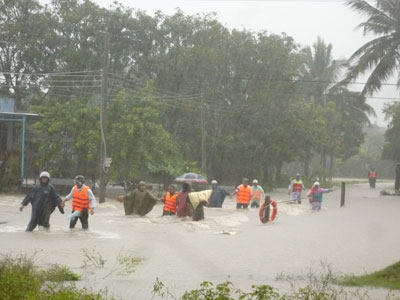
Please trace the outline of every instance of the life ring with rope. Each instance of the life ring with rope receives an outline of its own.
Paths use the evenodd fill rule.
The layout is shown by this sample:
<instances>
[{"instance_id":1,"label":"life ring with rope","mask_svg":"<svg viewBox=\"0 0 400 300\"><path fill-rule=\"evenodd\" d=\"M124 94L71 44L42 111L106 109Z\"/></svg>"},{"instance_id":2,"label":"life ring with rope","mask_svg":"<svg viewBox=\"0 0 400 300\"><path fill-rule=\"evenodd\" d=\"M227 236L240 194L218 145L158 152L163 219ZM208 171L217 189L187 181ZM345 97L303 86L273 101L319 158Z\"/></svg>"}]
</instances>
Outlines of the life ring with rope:
<instances>
[{"instance_id":1,"label":"life ring with rope","mask_svg":"<svg viewBox=\"0 0 400 300\"><path fill-rule=\"evenodd\" d=\"M264 202L260 207L259 212L259 216L260 220L262 223L266 223L269 221L274 221L276 218L278 212L277 207L277 203L272 199L270 199L270 204L273 208L272 213L269 217L269 219L266 219L265 213L266 203Z\"/></svg>"}]
</instances>

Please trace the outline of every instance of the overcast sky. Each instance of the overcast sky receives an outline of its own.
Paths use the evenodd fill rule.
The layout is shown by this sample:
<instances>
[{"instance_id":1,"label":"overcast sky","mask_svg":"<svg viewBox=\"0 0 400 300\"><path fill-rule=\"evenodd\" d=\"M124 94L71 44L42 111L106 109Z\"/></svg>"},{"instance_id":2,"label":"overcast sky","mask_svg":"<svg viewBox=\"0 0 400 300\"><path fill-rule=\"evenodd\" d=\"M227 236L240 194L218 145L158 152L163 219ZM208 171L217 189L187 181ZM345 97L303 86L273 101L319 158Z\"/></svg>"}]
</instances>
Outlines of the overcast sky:
<instances>
[{"instance_id":1,"label":"overcast sky","mask_svg":"<svg viewBox=\"0 0 400 300\"><path fill-rule=\"evenodd\" d=\"M353 11L340 0L318 0L244 1L170 0L149 0L145 1L119 0L124 6L144 10L151 15L158 9L169 15L173 14L178 7L187 14L205 14L216 11L218 20L224 25L229 28L245 29L253 31L265 31L278 34L284 32L295 39L300 45L312 45L320 35L328 43L333 44L333 55L336 59L348 57L371 37L363 37L361 29L354 30L356 26L364 20L357 12ZM375 109L378 115L377 122L380 126L385 126L384 116L381 112L384 104L393 100L377 99L369 99L368 101ZM393 97L398 98L398 92L392 87L388 87L373 97ZM102 6L109 7L111 1L101 0L92 0ZM357 82L365 82L365 78L359 78ZM390 82L397 82L394 77ZM351 88L357 88L356 84Z\"/></svg>"}]
</instances>

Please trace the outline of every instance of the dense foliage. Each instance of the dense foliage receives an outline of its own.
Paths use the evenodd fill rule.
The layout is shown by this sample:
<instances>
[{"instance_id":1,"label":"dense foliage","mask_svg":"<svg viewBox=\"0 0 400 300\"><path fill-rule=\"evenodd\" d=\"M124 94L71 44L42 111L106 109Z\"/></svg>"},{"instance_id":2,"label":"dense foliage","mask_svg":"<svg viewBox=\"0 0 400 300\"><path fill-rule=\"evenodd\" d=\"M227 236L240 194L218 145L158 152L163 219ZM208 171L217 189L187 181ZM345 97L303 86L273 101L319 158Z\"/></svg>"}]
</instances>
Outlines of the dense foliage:
<instances>
[{"instance_id":1,"label":"dense foliage","mask_svg":"<svg viewBox=\"0 0 400 300\"><path fill-rule=\"evenodd\" d=\"M363 45L350 57L348 62L350 66L346 76L346 81L355 79L363 74L368 74L368 79L361 93L363 95L372 94L377 91L381 90L382 86L393 74L400 78L400 59L398 54L400 49L400 29L399 25L400 19L400 2L395 0L378 0L373 3L363 0L348 0L347 4L367 19L358 26L364 30L364 35L372 34L374 38ZM386 115L391 121L388 129L385 135L385 145L383 151L383 158L395 161L400 161L400 153L399 126L400 114L399 105L395 104L386 109ZM400 88L400 80L398 79L396 88Z\"/></svg>"},{"instance_id":2,"label":"dense foliage","mask_svg":"<svg viewBox=\"0 0 400 300\"><path fill-rule=\"evenodd\" d=\"M178 10L170 17L159 12L152 16L124 7L116 2L107 10L91 2L56 0L44 7L34 0L15 0L0 3L0 10L5 13L0 19L1 33L0 40L9 42L0 44L0 63L5 80L0 83L1 92L15 97L19 107L39 114L43 117L34 125L35 140L31 148L39 153L30 162L32 168L49 170L56 177L71 177L78 172L96 180L99 168L100 121L100 103L105 97L109 111L106 134L107 154L112 160L109 178L116 180L131 178L152 178L167 182L180 173L187 171L198 171L221 182L236 183L244 176L256 178L269 185L280 182L283 164L295 161L302 161L305 175L309 175L309 163L313 155L320 157L319 175L332 176L333 165L337 159L344 161L356 154L364 139L363 128L368 122L367 116L372 110L358 94L347 90L345 86L336 84L343 62L333 59L331 45L318 38L314 46L302 48L289 36L243 30L229 30L216 20L215 14L188 16ZM102 74L104 41L108 35L110 41L109 74ZM101 83L108 87L106 96L101 94ZM33 23L34 35L24 34Z\"/></svg>"}]
</instances>

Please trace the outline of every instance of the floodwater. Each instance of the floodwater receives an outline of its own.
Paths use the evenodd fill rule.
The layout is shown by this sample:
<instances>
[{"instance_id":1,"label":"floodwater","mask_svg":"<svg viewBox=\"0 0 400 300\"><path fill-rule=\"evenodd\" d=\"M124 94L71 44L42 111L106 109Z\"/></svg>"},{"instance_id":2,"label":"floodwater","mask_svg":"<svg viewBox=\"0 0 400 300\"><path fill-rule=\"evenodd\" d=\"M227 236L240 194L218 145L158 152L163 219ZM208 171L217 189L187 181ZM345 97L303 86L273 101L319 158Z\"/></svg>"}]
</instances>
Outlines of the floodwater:
<instances>
[{"instance_id":1,"label":"floodwater","mask_svg":"<svg viewBox=\"0 0 400 300\"><path fill-rule=\"evenodd\" d=\"M400 260L400 197L379 195L380 190L390 188L392 183L377 183L376 189L370 189L367 184L347 185L345 206L340 209L340 189L325 195L321 212L311 212L306 198L301 205L278 203L278 217L274 222L266 224L260 223L257 209L236 210L234 201L227 197L223 208L205 208L205 220L198 222L178 219L171 216L161 218L162 204L158 205L145 217L124 216L122 203L109 199L98 207L95 214L89 218L89 232L81 231L79 221L76 230L69 232L67 216L70 209L70 201L66 207L66 215L61 215L57 210L52 214L50 231L35 231L29 234L24 231L30 217L30 206L22 212L17 211L24 195L0 195L0 223L6 222L0 225L0 253L5 253L33 255L38 264L45 266L56 263L69 266L74 272L84 275L80 286L105 290L119 299L150 299L153 285L158 277L175 296L180 296L187 290L198 288L200 283L205 280L220 283L228 280L241 289L250 290L252 284L268 284L281 289L287 289L284 283L276 280L278 274L292 275L304 273L311 269L318 269L323 261L335 272L361 274L379 269ZM118 265L115 258L120 254L131 254L144 259L135 272L128 275L117 275ZM83 250L105 260L103 268L91 266ZM286 192L271 193L272 198L277 201L289 200ZM385 289L374 289L370 292L378 298L386 294ZM114 274L108 275L114 269Z\"/></svg>"}]
</instances>

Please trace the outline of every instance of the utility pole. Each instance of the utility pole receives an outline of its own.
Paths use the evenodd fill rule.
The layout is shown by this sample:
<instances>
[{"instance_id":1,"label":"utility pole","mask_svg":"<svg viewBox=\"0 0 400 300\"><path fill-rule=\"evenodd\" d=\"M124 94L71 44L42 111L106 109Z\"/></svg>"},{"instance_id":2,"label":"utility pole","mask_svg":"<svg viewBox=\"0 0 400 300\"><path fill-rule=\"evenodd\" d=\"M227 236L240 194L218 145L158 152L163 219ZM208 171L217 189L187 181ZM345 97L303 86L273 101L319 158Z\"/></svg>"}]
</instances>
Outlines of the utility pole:
<instances>
[{"instance_id":1,"label":"utility pole","mask_svg":"<svg viewBox=\"0 0 400 300\"><path fill-rule=\"evenodd\" d=\"M200 169L203 174L205 174L207 170L206 169L207 159L205 145L205 112L203 92L201 95L201 165Z\"/></svg>"},{"instance_id":2,"label":"utility pole","mask_svg":"<svg viewBox=\"0 0 400 300\"><path fill-rule=\"evenodd\" d=\"M109 65L110 39L108 32L105 37L104 43L103 58L102 83L101 89L102 103L100 113L100 127L101 131L100 154L100 172L99 181L100 179L99 188L99 203L105 202L106 186L107 182L106 177L106 168L105 164L107 153L106 141L106 137L108 118L108 98L107 100L108 74Z\"/></svg>"}]
</instances>

